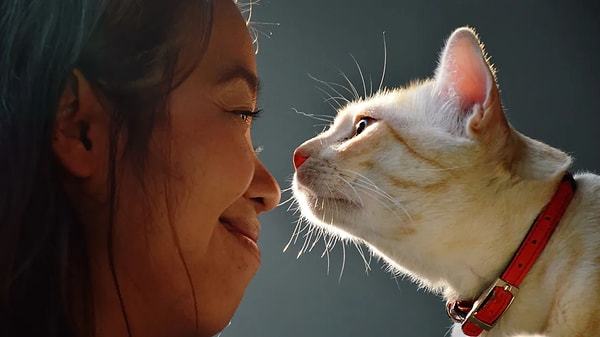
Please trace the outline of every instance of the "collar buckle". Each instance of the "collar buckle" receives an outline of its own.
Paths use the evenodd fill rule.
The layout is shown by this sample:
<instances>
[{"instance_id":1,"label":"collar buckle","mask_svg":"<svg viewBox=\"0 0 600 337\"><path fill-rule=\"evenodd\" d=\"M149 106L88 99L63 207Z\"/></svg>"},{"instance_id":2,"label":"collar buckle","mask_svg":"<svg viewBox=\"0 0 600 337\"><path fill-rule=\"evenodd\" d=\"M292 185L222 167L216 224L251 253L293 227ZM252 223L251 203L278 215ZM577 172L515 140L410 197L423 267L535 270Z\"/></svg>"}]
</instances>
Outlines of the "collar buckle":
<instances>
[{"instance_id":1,"label":"collar buckle","mask_svg":"<svg viewBox=\"0 0 600 337\"><path fill-rule=\"evenodd\" d=\"M473 307L464 320L466 324L470 323L486 331L491 330L497 322L508 309L513 302L520 289L500 278L499 278L474 302Z\"/></svg>"}]
</instances>

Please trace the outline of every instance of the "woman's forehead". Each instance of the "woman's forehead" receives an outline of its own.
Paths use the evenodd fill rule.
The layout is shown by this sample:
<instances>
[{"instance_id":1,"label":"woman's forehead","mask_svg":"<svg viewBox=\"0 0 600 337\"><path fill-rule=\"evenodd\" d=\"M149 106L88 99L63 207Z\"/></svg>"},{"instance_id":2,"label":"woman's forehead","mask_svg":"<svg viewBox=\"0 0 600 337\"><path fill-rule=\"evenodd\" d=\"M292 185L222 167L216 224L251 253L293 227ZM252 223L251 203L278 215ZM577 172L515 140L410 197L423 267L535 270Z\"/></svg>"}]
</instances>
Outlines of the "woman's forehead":
<instances>
[{"instance_id":1,"label":"woman's forehead","mask_svg":"<svg viewBox=\"0 0 600 337\"><path fill-rule=\"evenodd\" d=\"M236 4L231 0L215 0L213 25L209 43L205 54L195 70L200 78L207 80L211 85L215 85L233 77L240 78L246 80L252 89L257 88L258 84L256 72L256 62L252 40L246 22Z\"/></svg>"}]
</instances>

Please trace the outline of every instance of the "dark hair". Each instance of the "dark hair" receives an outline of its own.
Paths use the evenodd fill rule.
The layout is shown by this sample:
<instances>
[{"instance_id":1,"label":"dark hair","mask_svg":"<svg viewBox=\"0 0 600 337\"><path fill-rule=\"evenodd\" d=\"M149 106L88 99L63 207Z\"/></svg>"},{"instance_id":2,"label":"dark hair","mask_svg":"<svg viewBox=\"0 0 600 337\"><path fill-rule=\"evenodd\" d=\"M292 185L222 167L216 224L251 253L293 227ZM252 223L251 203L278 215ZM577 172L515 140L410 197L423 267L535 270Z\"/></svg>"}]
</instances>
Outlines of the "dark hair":
<instances>
[{"instance_id":1,"label":"dark hair","mask_svg":"<svg viewBox=\"0 0 600 337\"><path fill-rule=\"evenodd\" d=\"M115 157L118 132L127 130L126 155L143 171L148 140L156 122L162 119L168 121L166 107L169 94L188 74L179 62L183 45L198 47L193 62L198 62L208 43L212 21L212 0L63 0L57 1L3 0L0 5L0 336L73 336L77 333L94 335L93 304L83 228L68 200L59 178L59 169L51 149L58 102L73 69L79 70L108 105L111 119L109 184L111 209L115 209ZM191 25L201 36L183 37L183 29ZM118 282L113 270L113 274L118 291ZM109 231L109 247L112 235Z\"/></svg>"}]
</instances>

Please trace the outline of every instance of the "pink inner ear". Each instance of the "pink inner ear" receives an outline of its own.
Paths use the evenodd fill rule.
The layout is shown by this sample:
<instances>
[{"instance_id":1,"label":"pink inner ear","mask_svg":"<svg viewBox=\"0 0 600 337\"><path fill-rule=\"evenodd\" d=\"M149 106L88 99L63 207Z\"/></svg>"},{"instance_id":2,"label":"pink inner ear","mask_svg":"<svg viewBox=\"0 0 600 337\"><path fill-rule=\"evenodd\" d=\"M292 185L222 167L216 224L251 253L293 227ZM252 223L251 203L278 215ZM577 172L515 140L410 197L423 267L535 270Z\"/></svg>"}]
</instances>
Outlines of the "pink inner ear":
<instances>
[{"instance_id":1,"label":"pink inner ear","mask_svg":"<svg viewBox=\"0 0 600 337\"><path fill-rule=\"evenodd\" d=\"M487 98L491 86L492 76L487 64L484 59L483 55L479 42L473 33L465 28L454 33L448 41L441 58L436 78L442 90L452 95L456 95L460 100L462 108L469 108L478 103L483 104Z\"/></svg>"}]
</instances>

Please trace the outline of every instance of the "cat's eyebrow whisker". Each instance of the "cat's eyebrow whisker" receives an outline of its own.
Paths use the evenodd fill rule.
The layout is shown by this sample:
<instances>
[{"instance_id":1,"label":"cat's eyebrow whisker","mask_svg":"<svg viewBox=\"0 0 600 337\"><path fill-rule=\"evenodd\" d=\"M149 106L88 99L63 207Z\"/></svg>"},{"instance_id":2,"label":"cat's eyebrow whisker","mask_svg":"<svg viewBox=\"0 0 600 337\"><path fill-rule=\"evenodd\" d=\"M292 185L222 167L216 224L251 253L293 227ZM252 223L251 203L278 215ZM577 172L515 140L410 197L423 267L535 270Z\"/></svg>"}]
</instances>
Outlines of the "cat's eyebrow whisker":
<instances>
[{"instance_id":1,"label":"cat's eyebrow whisker","mask_svg":"<svg viewBox=\"0 0 600 337\"><path fill-rule=\"evenodd\" d=\"M382 88L384 81L385 75L387 68L387 45L385 35L385 30L383 33L383 42L384 54L384 58L382 74L380 82L378 89L378 92L380 92Z\"/></svg>"},{"instance_id":2,"label":"cat's eyebrow whisker","mask_svg":"<svg viewBox=\"0 0 600 337\"><path fill-rule=\"evenodd\" d=\"M330 117L326 115L312 114L301 111L295 108L291 108L294 112L303 116L311 118L319 121L326 122L331 122L333 121L333 117L330 118L332 119L328 119L324 118L325 116Z\"/></svg>"},{"instance_id":3,"label":"cat's eyebrow whisker","mask_svg":"<svg viewBox=\"0 0 600 337\"><path fill-rule=\"evenodd\" d=\"M308 74L310 78L324 85L331 90L336 94L342 98L349 104L350 100L346 98L338 90L333 87L334 85L342 88L347 91L352 95L352 91L345 87L341 85L336 83L328 82L318 79L310 74Z\"/></svg>"},{"instance_id":4,"label":"cat's eyebrow whisker","mask_svg":"<svg viewBox=\"0 0 600 337\"><path fill-rule=\"evenodd\" d=\"M367 97L366 85L364 76L361 68L357 60L354 56L354 55L350 53L350 55L357 67L360 75L363 87L363 92L365 100Z\"/></svg>"},{"instance_id":5,"label":"cat's eyebrow whisker","mask_svg":"<svg viewBox=\"0 0 600 337\"><path fill-rule=\"evenodd\" d=\"M350 86L351 90L351 94L353 98L353 99L358 100L360 99L360 95L357 90L353 83L352 83L348 77L342 70L338 69L337 69L340 75L347 81Z\"/></svg>"},{"instance_id":6,"label":"cat's eyebrow whisker","mask_svg":"<svg viewBox=\"0 0 600 337\"><path fill-rule=\"evenodd\" d=\"M327 96L323 101L324 103L328 103L334 110L342 109L342 104L337 100L341 100L346 103L346 104L350 102L349 100L342 96L337 96L335 97L324 89L320 87L316 86L316 88ZM334 102L337 106L337 107L333 104Z\"/></svg>"},{"instance_id":7,"label":"cat's eyebrow whisker","mask_svg":"<svg viewBox=\"0 0 600 337\"><path fill-rule=\"evenodd\" d=\"M329 95L329 97L324 99L323 102L325 103L329 103L332 101L333 101L338 104L339 104L338 100L341 100L347 103L351 102L349 101L344 97L339 96L335 96ZM340 107L341 109L341 106Z\"/></svg>"},{"instance_id":8,"label":"cat's eyebrow whisker","mask_svg":"<svg viewBox=\"0 0 600 337\"><path fill-rule=\"evenodd\" d=\"M338 71L340 75L346 79L350 86L350 88L347 87L341 84L334 82L325 82L330 88L334 86L338 88L342 89L350 94L350 97L356 100L357 100L361 97L356 89L356 88L349 79L345 73L338 68L336 68ZM339 95L344 97L346 97L343 95Z\"/></svg>"},{"instance_id":9,"label":"cat's eyebrow whisker","mask_svg":"<svg viewBox=\"0 0 600 337\"><path fill-rule=\"evenodd\" d=\"M319 133L323 133L326 129L332 125L330 124L315 124L311 126L314 127L323 127L323 130Z\"/></svg>"}]
</instances>

